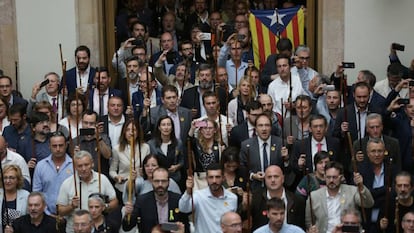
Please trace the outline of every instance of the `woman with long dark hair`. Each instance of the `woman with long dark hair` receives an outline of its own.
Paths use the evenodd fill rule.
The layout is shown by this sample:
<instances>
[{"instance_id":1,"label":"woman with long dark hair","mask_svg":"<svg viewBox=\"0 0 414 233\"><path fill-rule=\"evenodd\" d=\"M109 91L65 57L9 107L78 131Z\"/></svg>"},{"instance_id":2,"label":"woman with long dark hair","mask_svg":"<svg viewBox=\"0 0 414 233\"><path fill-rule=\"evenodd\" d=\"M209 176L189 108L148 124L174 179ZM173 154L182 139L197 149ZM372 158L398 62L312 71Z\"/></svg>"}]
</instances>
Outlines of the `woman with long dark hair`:
<instances>
[{"instance_id":1,"label":"woman with long dark hair","mask_svg":"<svg viewBox=\"0 0 414 233\"><path fill-rule=\"evenodd\" d=\"M172 119L166 115L160 117L157 123L152 139L148 141L150 148L151 154L157 155L161 166L166 168L169 172L170 177L176 182L179 183L181 179L180 169L184 166L184 158L182 153L183 147L181 141L177 140L175 136L174 123Z\"/></svg>"},{"instance_id":2,"label":"woman with long dark hair","mask_svg":"<svg viewBox=\"0 0 414 233\"><path fill-rule=\"evenodd\" d=\"M132 161L136 163L132 165L133 169L132 173L135 178L138 174L142 163L141 159L150 154L150 149L148 144L144 142L143 137L143 133L139 124L136 124L135 119L128 119L124 124L122 128L119 140L119 144L113 147L112 154L112 161L111 159L109 174L115 182L115 187L118 195L122 195L124 189L124 185L129 178L130 173L131 149L131 139L134 138L135 146L135 153Z\"/></svg>"}]
</instances>

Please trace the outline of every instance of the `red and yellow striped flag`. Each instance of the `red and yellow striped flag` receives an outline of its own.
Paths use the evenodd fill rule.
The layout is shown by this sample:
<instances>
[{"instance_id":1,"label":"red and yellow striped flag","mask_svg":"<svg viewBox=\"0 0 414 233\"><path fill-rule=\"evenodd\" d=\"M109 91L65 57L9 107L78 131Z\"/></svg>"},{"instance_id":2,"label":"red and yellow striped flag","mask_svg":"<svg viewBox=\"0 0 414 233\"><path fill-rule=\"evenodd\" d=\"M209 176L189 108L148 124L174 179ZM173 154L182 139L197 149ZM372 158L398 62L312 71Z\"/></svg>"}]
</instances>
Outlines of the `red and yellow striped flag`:
<instances>
[{"instance_id":1,"label":"red and yellow striped flag","mask_svg":"<svg viewBox=\"0 0 414 233\"><path fill-rule=\"evenodd\" d=\"M295 48L304 43L304 15L302 7L298 6L293 8L270 10L251 10L249 17L250 30L252 34L252 43L255 67L263 68L268 56L273 53L277 53L276 44L278 40L278 35L282 38L289 38Z\"/></svg>"}]
</instances>

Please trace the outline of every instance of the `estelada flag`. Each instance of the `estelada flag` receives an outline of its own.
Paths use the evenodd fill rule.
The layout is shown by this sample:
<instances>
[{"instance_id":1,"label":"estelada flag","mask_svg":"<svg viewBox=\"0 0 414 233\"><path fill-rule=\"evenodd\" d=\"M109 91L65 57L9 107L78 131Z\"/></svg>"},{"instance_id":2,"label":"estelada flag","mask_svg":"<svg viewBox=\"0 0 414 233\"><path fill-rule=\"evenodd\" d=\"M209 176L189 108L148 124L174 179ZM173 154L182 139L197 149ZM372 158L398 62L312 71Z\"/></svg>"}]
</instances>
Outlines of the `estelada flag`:
<instances>
[{"instance_id":1,"label":"estelada flag","mask_svg":"<svg viewBox=\"0 0 414 233\"><path fill-rule=\"evenodd\" d=\"M265 10L251 10L249 17L249 25L252 36L252 43L255 66L262 69L266 61L267 57L271 54L277 53L276 44L279 38L289 38L292 42L294 48L304 43L304 13L302 7L300 6L285 9Z\"/></svg>"}]
</instances>

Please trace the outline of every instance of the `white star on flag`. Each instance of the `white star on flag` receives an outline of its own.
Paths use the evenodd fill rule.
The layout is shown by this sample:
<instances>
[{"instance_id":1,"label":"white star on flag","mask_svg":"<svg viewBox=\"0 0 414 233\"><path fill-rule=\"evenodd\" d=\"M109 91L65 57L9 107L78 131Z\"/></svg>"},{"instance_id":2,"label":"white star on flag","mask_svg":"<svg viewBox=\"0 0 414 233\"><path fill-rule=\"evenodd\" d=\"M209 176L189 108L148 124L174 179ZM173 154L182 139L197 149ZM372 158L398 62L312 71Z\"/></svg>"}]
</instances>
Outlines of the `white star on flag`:
<instances>
[{"instance_id":1,"label":"white star on flag","mask_svg":"<svg viewBox=\"0 0 414 233\"><path fill-rule=\"evenodd\" d=\"M271 21L270 26L272 26L276 23L280 23L278 24L285 26L282 19L283 19L283 17L287 14L277 14L277 11L275 10L273 15L271 16L267 16Z\"/></svg>"}]
</instances>

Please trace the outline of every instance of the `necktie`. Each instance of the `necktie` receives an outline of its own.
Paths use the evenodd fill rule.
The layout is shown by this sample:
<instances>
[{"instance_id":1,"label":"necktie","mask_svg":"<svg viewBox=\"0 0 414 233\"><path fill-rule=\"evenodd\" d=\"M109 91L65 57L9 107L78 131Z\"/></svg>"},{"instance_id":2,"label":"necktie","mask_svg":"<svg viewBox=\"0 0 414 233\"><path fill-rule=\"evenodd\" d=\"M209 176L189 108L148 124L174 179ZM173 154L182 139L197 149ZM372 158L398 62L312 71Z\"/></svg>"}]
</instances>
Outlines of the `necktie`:
<instances>
[{"instance_id":1,"label":"necktie","mask_svg":"<svg viewBox=\"0 0 414 233\"><path fill-rule=\"evenodd\" d=\"M52 109L55 114L57 111L57 105L56 101L57 99L58 98L54 97L52 99Z\"/></svg>"},{"instance_id":2,"label":"necktie","mask_svg":"<svg viewBox=\"0 0 414 233\"><path fill-rule=\"evenodd\" d=\"M263 143L263 171L265 171L269 164L267 152L266 147L267 147L267 143L265 143L267 142Z\"/></svg>"},{"instance_id":3,"label":"necktie","mask_svg":"<svg viewBox=\"0 0 414 233\"><path fill-rule=\"evenodd\" d=\"M99 95L99 105L100 103L99 108L99 116L103 116L104 114L104 95Z\"/></svg>"},{"instance_id":4,"label":"necktie","mask_svg":"<svg viewBox=\"0 0 414 233\"><path fill-rule=\"evenodd\" d=\"M320 152L322 149L322 143L317 143L317 152Z\"/></svg>"},{"instance_id":5,"label":"necktie","mask_svg":"<svg viewBox=\"0 0 414 233\"><path fill-rule=\"evenodd\" d=\"M254 127L253 130L252 137L255 137L256 135L256 131Z\"/></svg>"},{"instance_id":6,"label":"necktie","mask_svg":"<svg viewBox=\"0 0 414 233\"><path fill-rule=\"evenodd\" d=\"M180 139L180 122L178 118L178 113L170 113L170 115L168 115L172 118L174 125L174 129L176 138L179 139Z\"/></svg>"}]
</instances>

